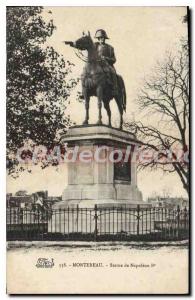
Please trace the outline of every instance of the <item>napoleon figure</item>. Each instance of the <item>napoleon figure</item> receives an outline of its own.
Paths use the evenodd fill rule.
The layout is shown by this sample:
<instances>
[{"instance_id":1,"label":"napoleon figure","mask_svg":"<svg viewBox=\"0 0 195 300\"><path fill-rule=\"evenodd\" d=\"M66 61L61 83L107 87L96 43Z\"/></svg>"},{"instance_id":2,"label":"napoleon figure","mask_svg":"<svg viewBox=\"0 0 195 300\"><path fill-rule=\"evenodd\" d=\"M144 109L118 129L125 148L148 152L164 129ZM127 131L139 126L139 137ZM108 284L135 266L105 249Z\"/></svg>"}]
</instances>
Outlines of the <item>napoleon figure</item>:
<instances>
[{"instance_id":1,"label":"napoleon figure","mask_svg":"<svg viewBox=\"0 0 195 300\"><path fill-rule=\"evenodd\" d=\"M95 43L95 44L98 55L98 56L103 63L103 64L106 63L109 67L110 71L109 73L111 77L111 81L113 85L113 95L114 97L117 93L117 78L116 71L113 65L116 61L115 53L114 52L114 48L108 44L106 44L106 39L109 39L105 30L101 29L99 29L96 31L95 38L99 41Z\"/></svg>"}]
</instances>

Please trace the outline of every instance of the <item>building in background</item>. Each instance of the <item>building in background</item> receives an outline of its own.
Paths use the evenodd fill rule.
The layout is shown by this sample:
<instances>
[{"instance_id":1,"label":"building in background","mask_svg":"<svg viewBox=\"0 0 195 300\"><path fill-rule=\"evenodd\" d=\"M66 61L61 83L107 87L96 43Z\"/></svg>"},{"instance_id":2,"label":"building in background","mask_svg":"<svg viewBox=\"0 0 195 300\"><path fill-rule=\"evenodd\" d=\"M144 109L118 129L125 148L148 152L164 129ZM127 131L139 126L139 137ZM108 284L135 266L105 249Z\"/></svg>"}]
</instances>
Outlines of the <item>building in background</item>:
<instances>
[{"instance_id":1,"label":"building in background","mask_svg":"<svg viewBox=\"0 0 195 300\"><path fill-rule=\"evenodd\" d=\"M19 194L18 196L17 192L15 195L9 194L6 195L6 204L7 208L24 208L28 207L30 208L32 207L34 203L34 199L32 195L23 194Z\"/></svg>"},{"instance_id":2,"label":"building in background","mask_svg":"<svg viewBox=\"0 0 195 300\"><path fill-rule=\"evenodd\" d=\"M7 208L12 208L41 209L47 209L52 208L52 207L56 202L61 201L62 197L52 196L48 196L48 191L38 191L34 193L28 195L26 191L19 191L14 194L8 193L6 196L6 204Z\"/></svg>"},{"instance_id":3,"label":"building in background","mask_svg":"<svg viewBox=\"0 0 195 300\"><path fill-rule=\"evenodd\" d=\"M174 208L179 206L181 208L188 208L189 206L189 200L187 198L181 197L149 197L147 200L148 203L152 205L152 207L161 207L170 208Z\"/></svg>"}]
</instances>

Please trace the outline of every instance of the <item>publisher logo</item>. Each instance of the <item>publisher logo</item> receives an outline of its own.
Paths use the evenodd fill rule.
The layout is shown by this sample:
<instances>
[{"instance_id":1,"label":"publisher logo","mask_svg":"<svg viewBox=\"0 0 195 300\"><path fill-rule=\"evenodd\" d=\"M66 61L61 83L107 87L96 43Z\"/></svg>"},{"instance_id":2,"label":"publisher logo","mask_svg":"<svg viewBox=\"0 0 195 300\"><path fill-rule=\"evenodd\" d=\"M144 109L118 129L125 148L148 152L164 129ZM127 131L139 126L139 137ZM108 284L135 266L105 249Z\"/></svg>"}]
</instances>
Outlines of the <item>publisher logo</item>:
<instances>
[{"instance_id":1,"label":"publisher logo","mask_svg":"<svg viewBox=\"0 0 195 300\"><path fill-rule=\"evenodd\" d=\"M43 258L38 258L36 265L37 268L52 268L54 265L54 259L52 258L53 259Z\"/></svg>"}]
</instances>

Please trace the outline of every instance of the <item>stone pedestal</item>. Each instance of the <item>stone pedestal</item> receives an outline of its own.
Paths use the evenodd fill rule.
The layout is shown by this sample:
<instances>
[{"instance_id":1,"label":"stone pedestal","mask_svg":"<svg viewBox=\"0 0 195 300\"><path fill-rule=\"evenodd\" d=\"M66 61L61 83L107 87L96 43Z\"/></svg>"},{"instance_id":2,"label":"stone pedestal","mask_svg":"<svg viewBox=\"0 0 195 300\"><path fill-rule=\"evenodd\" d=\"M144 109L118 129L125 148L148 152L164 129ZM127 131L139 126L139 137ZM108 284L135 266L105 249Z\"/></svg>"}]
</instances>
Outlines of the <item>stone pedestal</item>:
<instances>
[{"instance_id":1,"label":"stone pedestal","mask_svg":"<svg viewBox=\"0 0 195 300\"><path fill-rule=\"evenodd\" d=\"M136 160L131 159L134 148L139 144L134 135L128 132L116 129L103 125L90 125L88 126L79 126L71 127L66 134L62 135L62 141L67 144L66 162L68 167L68 184L63 193L62 201L57 204L57 208L63 208L67 206L92 207L96 204L106 206L130 205L145 204L142 200L142 195L137 186L137 181Z\"/></svg>"}]
</instances>

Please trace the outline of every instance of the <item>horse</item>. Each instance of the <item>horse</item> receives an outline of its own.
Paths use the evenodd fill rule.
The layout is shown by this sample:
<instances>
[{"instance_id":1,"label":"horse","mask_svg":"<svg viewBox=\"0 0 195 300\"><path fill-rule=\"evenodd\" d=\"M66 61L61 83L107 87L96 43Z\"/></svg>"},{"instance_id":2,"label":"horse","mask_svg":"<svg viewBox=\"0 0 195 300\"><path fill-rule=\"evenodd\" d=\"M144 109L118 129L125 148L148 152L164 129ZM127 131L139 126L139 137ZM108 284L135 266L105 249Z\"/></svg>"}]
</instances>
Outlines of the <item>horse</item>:
<instances>
[{"instance_id":1,"label":"horse","mask_svg":"<svg viewBox=\"0 0 195 300\"><path fill-rule=\"evenodd\" d=\"M83 36L74 42L74 47L80 50L87 50L88 54L87 58L83 60L86 62L82 75L81 74L82 89L85 102L86 115L84 120L83 125L87 125L89 120L89 104L91 96L96 96L98 99L98 105L99 115L97 124L102 126L102 111L101 113L102 105L102 101L107 112L108 118L108 123L111 128L111 119L110 100L115 99L120 115L120 124L119 128L122 129L123 121L123 112L126 111L126 92L124 83L123 79L120 75L116 74L117 78L117 87L118 93L114 96L110 84L108 80L108 73L104 72L109 70L108 65L106 70L106 62L101 60L98 55L95 45L91 37L89 31L87 35L83 33Z\"/></svg>"}]
</instances>

